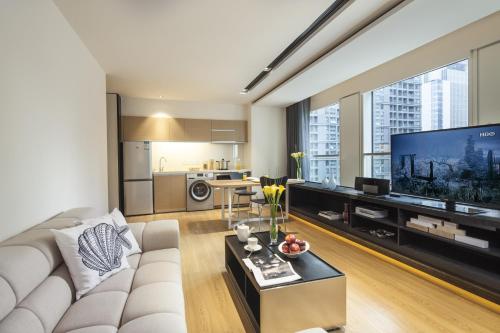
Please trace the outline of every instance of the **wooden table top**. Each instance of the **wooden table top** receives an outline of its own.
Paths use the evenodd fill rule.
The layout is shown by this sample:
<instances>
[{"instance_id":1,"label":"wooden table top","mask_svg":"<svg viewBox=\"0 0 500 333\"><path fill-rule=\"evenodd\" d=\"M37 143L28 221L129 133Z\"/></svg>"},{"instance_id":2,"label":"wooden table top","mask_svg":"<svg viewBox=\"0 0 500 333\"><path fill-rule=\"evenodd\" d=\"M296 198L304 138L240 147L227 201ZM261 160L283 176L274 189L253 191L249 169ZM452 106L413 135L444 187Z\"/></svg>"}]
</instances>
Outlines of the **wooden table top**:
<instances>
[{"instance_id":1,"label":"wooden table top","mask_svg":"<svg viewBox=\"0 0 500 333\"><path fill-rule=\"evenodd\" d=\"M260 183L247 180L208 180L205 182L211 186L211 187L228 188L248 187L249 186L260 186Z\"/></svg>"},{"instance_id":2,"label":"wooden table top","mask_svg":"<svg viewBox=\"0 0 500 333\"><path fill-rule=\"evenodd\" d=\"M215 187L222 188L222 187L227 188L250 187L248 186L260 186L260 182L258 181L242 180L234 179L236 180L208 180L205 182L211 186L211 187ZM293 179L289 179L287 183L288 184L295 184L304 183L304 181L302 180Z\"/></svg>"}]
</instances>

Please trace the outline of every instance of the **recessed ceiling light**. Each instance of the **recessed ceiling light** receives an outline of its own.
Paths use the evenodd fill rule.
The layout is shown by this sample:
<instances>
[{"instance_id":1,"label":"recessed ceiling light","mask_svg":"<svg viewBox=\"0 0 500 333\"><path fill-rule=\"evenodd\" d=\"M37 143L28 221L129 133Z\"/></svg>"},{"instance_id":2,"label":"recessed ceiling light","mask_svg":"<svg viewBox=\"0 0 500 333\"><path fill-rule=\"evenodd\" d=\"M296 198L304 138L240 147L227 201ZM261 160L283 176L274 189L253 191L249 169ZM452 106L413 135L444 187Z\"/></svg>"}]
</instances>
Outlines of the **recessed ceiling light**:
<instances>
[{"instance_id":1,"label":"recessed ceiling light","mask_svg":"<svg viewBox=\"0 0 500 333\"><path fill-rule=\"evenodd\" d=\"M273 69L270 67L265 67L263 71L265 72L269 72Z\"/></svg>"},{"instance_id":2,"label":"recessed ceiling light","mask_svg":"<svg viewBox=\"0 0 500 333\"><path fill-rule=\"evenodd\" d=\"M161 99L163 99L163 96L161 95L158 97Z\"/></svg>"},{"instance_id":3,"label":"recessed ceiling light","mask_svg":"<svg viewBox=\"0 0 500 333\"><path fill-rule=\"evenodd\" d=\"M248 93L248 89L243 89L240 93L240 94L244 95L242 94L247 94Z\"/></svg>"}]
</instances>

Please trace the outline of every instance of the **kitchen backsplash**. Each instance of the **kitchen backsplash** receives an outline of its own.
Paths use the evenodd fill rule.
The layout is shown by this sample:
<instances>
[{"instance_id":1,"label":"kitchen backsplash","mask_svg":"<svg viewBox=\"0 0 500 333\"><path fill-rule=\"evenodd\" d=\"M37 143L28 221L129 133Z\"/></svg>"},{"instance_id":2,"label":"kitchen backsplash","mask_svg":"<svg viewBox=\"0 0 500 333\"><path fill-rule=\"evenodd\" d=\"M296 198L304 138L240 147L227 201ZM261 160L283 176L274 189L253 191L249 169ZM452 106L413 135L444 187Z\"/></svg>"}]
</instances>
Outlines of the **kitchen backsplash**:
<instances>
[{"instance_id":1,"label":"kitchen backsplash","mask_svg":"<svg viewBox=\"0 0 500 333\"><path fill-rule=\"evenodd\" d=\"M220 144L191 142L152 142L152 161L153 171L159 171L159 162L162 156L166 158L166 165L163 161L164 171L183 171L193 167L197 167L202 168L203 163L208 163L209 159L219 160L223 158L230 161L229 168L235 168L236 159L239 157L242 167L245 167L244 154L245 144Z\"/></svg>"}]
</instances>

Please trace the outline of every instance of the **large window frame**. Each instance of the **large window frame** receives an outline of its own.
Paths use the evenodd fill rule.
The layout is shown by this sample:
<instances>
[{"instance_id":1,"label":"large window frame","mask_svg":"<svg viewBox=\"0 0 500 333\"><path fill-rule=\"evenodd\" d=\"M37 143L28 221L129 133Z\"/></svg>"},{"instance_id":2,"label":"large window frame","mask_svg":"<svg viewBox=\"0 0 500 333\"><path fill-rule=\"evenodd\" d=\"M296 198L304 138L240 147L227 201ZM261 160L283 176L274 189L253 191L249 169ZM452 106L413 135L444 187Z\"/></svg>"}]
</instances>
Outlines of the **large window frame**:
<instances>
[{"instance_id":1,"label":"large window frame","mask_svg":"<svg viewBox=\"0 0 500 333\"><path fill-rule=\"evenodd\" d=\"M455 127L452 121L449 126L445 127L422 129L424 120L423 119L422 87L420 87L420 102L418 106L421 118L419 120L420 130L408 130L408 132L419 132L424 130L450 128L454 128L469 125L471 121L471 117L469 108L470 104L470 91L469 87L470 83L469 77L470 73L470 60L466 58L430 70L398 81L392 83L383 87L377 88L363 94L363 174L367 177L380 177L391 180L390 167L391 152L390 145L390 135L392 135L389 123L389 142L386 147L380 149L375 149L374 138L377 133L374 133L374 126L375 122L380 120L375 119L375 102L374 93L383 89L390 89L392 94L393 86L403 84L411 84L407 82L420 77L423 80L428 76L432 75L440 70L449 68L452 66L465 62L467 66L465 72L467 87L466 91L465 116L467 119L464 124ZM378 158L386 162L382 163L389 163L388 172L378 171L374 170L376 163L373 162ZM428 121L433 121L432 115L426 115ZM426 123L426 126L435 126L435 124ZM401 98L410 98L410 96L405 95ZM426 82L433 84L432 79ZM450 101L450 115L452 113ZM398 90L398 99L400 92ZM442 119L438 119L442 123ZM400 110L393 110L396 112ZM413 118L410 120L417 120Z\"/></svg>"},{"instance_id":2,"label":"large window frame","mask_svg":"<svg viewBox=\"0 0 500 333\"><path fill-rule=\"evenodd\" d=\"M308 181L320 183L326 176L331 177L334 172L337 184L340 182L340 142L341 138L340 127L340 106L339 102L335 102L324 107L313 110L310 111L310 122L308 130L309 142L307 153L307 163L309 163L309 177ZM337 109L337 121L335 125L336 129L331 134L331 131L324 133L325 137L319 137L320 133L311 131L311 127L315 125L318 126L328 126L328 124L322 124L314 123L312 118L316 112L332 107ZM325 171L322 173L318 172L318 175L312 174L314 170L312 161L324 162L325 166ZM329 141L333 141L334 147L332 148L324 148L324 150L332 150L336 152L332 153L321 153L319 152L321 144L328 145ZM311 140L313 136L316 136L315 140ZM333 165L329 165L332 163L333 161Z\"/></svg>"}]
</instances>

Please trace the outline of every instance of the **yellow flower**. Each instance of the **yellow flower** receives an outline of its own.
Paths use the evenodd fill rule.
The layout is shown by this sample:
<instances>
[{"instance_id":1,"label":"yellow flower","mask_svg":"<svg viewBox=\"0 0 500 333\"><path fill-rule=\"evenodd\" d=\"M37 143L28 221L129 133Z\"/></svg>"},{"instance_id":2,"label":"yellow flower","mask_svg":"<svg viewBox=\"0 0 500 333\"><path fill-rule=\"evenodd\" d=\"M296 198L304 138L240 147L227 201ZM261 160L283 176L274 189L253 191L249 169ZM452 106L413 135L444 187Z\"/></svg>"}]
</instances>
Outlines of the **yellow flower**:
<instances>
[{"instance_id":1,"label":"yellow flower","mask_svg":"<svg viewBox=\"0 0 500 333\"><path fill-rule=\"evenodd\" d=\"M280 196L285 190L285 187L282 185L280 185L278 189L278 192Z\"/></svg>"}]
</instances>

